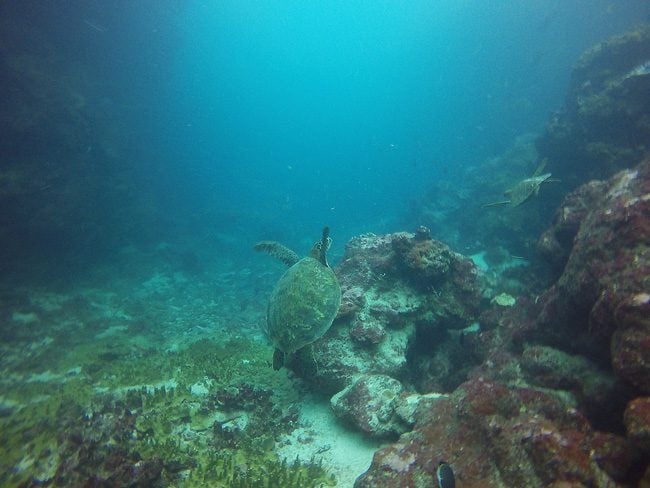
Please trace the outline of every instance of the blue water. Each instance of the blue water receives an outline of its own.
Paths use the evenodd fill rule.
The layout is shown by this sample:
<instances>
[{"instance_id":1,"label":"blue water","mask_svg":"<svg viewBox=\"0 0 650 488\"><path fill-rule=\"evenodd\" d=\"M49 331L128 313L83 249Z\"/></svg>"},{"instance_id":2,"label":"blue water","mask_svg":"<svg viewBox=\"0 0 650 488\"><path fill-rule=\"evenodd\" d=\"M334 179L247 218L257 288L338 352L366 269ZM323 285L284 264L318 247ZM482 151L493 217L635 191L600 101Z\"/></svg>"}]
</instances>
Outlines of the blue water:
<instances>
[{"instance_id":1,"label":"blue water","mask_svg":"<svg viewBox=\"0 0 650 488\"><path fill-rule=\"evenodd\" d=\"M166 63L165 76L151 81L161 98L150 109L155 115L151 152L156 153L163 173L173 172L178 198L194 213L197 207L210 207L231 224L259 228L261 237L293 239L314 235L323 223L331 225L340 244L356 233L395 231L405 204L422 192L433 179L453 180L460 171L504 150L518 135L541 129L551 112L561 106L573 63L587 47L636 23L647 8L643 2L485 1L380 1L338 2L273 1L269 2L189 2L158 29L172 29L176 37L170 53L159 53ZM136 119L131 124L151 123Z\"/></svg>"},{"instance_id":2,"label":"blue water","mask_svg":"<svg viewBox=\"0 0 650 488\"><path fill-rule=\"evenodd\" d=\"M62 226L104 229L84 246L90 255L99 243L116 249L140 237L142 243L195 239L194 248L224 240L246 244L228 249L245 257L252 243L260 239L279 239L304 253L326 224L332 228L335 256L341 256L344 243L357 233L413 230L409 212L431 185L442 181L455 191L464 191L464 171L504 152L521 134L540 133L551 114L562 107L573 64L586 49L649 18L646 1L440 1L203 1L77 2L21 2L4 6L30 25L24 32L12 24L7 50L35 52L52 63L40 72L79 92L85 104L63 135L75 141L72 152L53 151L45 142L34 157L53 165L82 164L99 185L73 206L90 210L84 216L61 215ZM69 115L44 107L44 129L65 124ZM49 236L68 249L80 240ZM40 186L58 189L64 174ZM446 241L453 230L435 229L435 236Z\"/></svg>"},{"instance_id":3,"label":"blue water","mask_svg":"<svg viewBox=\"0 0 650 488\"><path fill-rule=\"evenodd\" d=\"M78 486L104 472L102 462L126 477L139 462L141 448L187 436L187 451L200 458L199 475L223 452L224 433L217 417L199 418L215 408L222 411L220 399L203 395L210 387L229 398L238 379L259 386L275 400L259 395L260 417L250 423L269 428L267 450L290 417L275 418L313 401L302 397L313 386L271 368L273 346L264 334L269 293L286 267L252 249L257 240L278 240L304 256L327 224L335 241L328 258L333 266L340 262L345 245L353 235L414 230L419 223L432 226L432 236L473 257L485 273L483 298L521 293L536 303L540 289L550 285L545 269L532 267L536 241L560 201L571 189L566 181L545 190L537 200L505 214L480 205L502 199L502 191L530 170L536 159L503 167L504 154L525 155L553 113L563 108L573 66L585 50L650 18L648 0L17 0L0 2L0 485L49 484L57 469L67 475L59 485ZM162 433L145 428L136 435L126 419L121 427L101 419L117 419L101 396L121 401L128 389L177 388L180 411L159 396L153 405L136 405L133 416L148 422L149 413L166 419ZM390 271L373 274L384 256L372 256L369 270L346 270L347 286L368 271L373 300L392 282L395 296L380 295L390 309L406 287ZM121 470L110 453L118 439L134 451ZM319 429L330 437L313 442L318 456L328 451L340 434L335 428ZM450 342L405 356L430 360ZM89 465L78 454L87 445L100 450ZM78 444L77 429L86 430L85 445ZM242 387L242 405L254 391ZM398 312L412 321L410 305ZM208 445L200 434L214 428ZM367 466L347 473L356 478ZM296 447L312 441L301 435ZM159 452L142 452L143 460ZM328 412L328 399L318 405Z\"/></svg>"}]
</instances>

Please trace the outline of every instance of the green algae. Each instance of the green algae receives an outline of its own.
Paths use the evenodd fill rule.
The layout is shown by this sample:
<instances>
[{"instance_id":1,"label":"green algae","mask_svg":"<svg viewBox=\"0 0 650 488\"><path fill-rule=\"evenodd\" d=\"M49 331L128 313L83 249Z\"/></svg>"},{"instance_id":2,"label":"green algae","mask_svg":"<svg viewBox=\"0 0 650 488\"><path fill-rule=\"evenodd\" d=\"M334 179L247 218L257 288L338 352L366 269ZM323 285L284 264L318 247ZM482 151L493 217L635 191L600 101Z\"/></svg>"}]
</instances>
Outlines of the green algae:
<instances>
[{"instance_id":1,"label":"green algae","mask_svg":"<svg viewBox=\"0 0 650 488\"><path fill-rule=\"evenodd\" d=\"M107 434L107 445L115 444L135 458L162 460L162 476L165 482L178 486L229 486L252 487L281 486L333 486L336 482L315 462L284 463L273 451L274 438L288 429L281 410L299 399L285 372L273 372L268 363L269 347L240 338L234 338L223 344L204 338L176 351L134 349L127 339L118 335L83 343L66 354L54 354L45 362L46 352L21 363L8 387L8 379L4 381L2 400L8 407L0 422L0 485L11 486L47 482L56 475L64 459L74 459L82 448L73 446L77 442L97 449L88 438ZM241 413L221 404L215 392L235 390L241 384L250 385L246 391L250 396ZM239 430L228 426L228 422L244 417L249 424ZM121 420L119 430L115 426L103 433L102 422ZM37 364L47 364L48 369L37 374Z\"/></svg>"},{"instance_id":2,"label":"green algae","mask_svg":"<svg viewBox=\"0 0 650 488\"><path fill-rule=\"evenodd\" d=\"M3 374L0 380L0 486L27 486L36 485L79 486L92 482L118 486L128 484L147 486L333 486L335 482L320 465L313 461L286 463L274 452L275 440L293 429L300 393L285 371L273 372L270 363L272 349L261 343L249 340L233 330L218 329L211 338L203 327L195 327L196 303L169 316L169 307L149 302L138 311L135 302L117 302L113 295L84 294L72 297L31 293L30 300L7 302L9 308L39 319L28 327L22 319L33 317L19 314L0 349ZM147 467L153 470L150 478L128 479Z\"/></svg>"},{"instance_id":3,"label":"green algae","mask_svg":"<svg viewBox=\"0 0 650 488\"><path fill-rule=\"evenodd\" d=\"M297 459L293 463L289 463L285 460L280 461L276 458L250 458L244 459L236 455L214 453L208 458L206 469L199 469L188 480L191 486L205 486L205 483L217 483L210 486L234 488L270 488L274 487L299 488L323 487L337 485L334 476L328 476L320 464L312 459L304 464Z\"/></svg>"}]
</instances>

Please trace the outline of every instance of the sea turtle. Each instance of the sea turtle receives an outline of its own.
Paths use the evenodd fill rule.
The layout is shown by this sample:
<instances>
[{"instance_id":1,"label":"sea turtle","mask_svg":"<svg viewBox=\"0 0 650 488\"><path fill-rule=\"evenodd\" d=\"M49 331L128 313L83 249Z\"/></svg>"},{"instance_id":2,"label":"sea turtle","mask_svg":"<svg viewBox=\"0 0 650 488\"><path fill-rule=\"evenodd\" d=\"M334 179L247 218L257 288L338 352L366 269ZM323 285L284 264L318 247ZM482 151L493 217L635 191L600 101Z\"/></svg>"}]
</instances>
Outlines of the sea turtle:
<instances>
[{"instance_id":1,"label":"sea turtle","mask_svg":"<svg viewBox=\"0 0 650 488\"><path fill-rule=\"evenodd\" d=\"M279 259L290 267L277 282L271 294L267 310L266 332L274 345L273 367L277 370L283 365L286 354L290 354L322 337L330 327L338 312L341 300L341 290L337 278L327 262L326 253L330 246L329 227L324 227L321 239L314 244L309 256L300 259L296 253L276 241L263 241L256 244L255 249L269 254Z\"/></svg>"},{"instance_id":2,"label":"sea turtle","mask_svg":"<svg viewBox=\"0 0 650 488\"><path fill-rule=\"evenodd\" d=\"M547 173L541 174L546 164L546 158L540 164L532 177L520 181L512 187L503 193L510 199L490 203L482 205L482 208L501 206L509 205L513 207L517 207L528 201L531 198L539 193L539 189L542 183L557 182L560 180L550 178L552 173Z\"/></svg>"}]
</instances>

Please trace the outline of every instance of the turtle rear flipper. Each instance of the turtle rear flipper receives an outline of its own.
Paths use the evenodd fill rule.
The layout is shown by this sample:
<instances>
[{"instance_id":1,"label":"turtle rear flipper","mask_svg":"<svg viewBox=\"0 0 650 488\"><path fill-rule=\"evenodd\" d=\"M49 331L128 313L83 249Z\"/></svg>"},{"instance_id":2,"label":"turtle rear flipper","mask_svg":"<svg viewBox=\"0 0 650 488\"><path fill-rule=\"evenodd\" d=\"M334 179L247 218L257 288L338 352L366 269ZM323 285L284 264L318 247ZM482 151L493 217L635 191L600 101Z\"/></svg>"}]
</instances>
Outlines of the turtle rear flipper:
<instances>
[{"instance_id":1,"label":"turtle rear flipper","mask_svg":"<svg viewBox=\"0 0 650 488\"><path fill-rule=\"evenodd\" d=\"M263 252L279 260L288 266L292 266L301 259L299 255L279 242L273 241L260 241L253 246L256 251Z\"/></svg>"}]
</instances>

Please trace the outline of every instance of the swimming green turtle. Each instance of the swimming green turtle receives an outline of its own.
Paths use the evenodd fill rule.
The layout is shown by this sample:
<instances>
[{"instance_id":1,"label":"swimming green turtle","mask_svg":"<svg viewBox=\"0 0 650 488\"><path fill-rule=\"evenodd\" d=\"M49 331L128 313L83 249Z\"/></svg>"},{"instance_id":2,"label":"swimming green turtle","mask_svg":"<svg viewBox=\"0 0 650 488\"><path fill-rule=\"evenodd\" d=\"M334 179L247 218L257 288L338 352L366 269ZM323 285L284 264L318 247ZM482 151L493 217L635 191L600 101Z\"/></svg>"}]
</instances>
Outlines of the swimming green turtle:
<instances>
[{"instance_id":1,"label":"swimming green turtle","mask_svg":"<svg viewBox=\"0 0 650 488\"><path fill-rule=\"evenodd\" d=\"M273 357L273 367L277 370L283 365L286 354L290 354L322 337L330 327L338 312L341 300L341 290L337 278L327 262L326 253L330 246L329 227L324 227L321 239L314 244L309 256L300 259L296 253L276 241L263 241L255 245L255 249L269 254L279 259L290 267L279 280L271 294L267 310L267 333L276 348Z\"/></svg>"},{"instance_id":2,"label":"swimming green turtle","mask_svg":"<svg viewBox=\"0 0 650 488\"><path fill-rule=\"evenodd\" d=\"M540 164L532 177L520 181L512 187L504 192L505 196L509 197L509 199L490 203L482 205L482 208L501 206L509 205L513 207L517 207L528 201L531 197L538 195L540 187L542 183L558 182L559 180L555 179L551 179L551 173L541 174L546 164L545 158Z\"/></svg>"}]
</instances>

